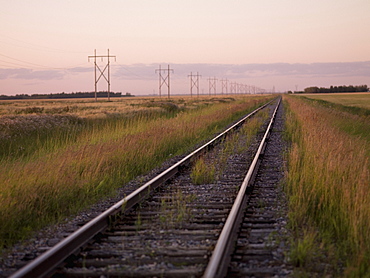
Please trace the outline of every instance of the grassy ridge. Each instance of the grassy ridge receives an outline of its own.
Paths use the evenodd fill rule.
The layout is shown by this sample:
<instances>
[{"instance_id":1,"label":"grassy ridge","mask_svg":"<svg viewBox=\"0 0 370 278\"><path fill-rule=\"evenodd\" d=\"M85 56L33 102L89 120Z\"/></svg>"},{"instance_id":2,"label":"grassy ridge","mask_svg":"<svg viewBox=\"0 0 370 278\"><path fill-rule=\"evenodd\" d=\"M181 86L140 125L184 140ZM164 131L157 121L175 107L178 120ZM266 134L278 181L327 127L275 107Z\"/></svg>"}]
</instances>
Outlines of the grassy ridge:
<instances>
[{"instance_id":1,"label":"grassy ridge","mask_svg":"<svg viewBox=\"0 0 370 278\"><path fill-rule=\"evenodd\" d=\"M300 97L308 102L311 102L312 104L324 107L329 108L330 121L332 125L338 128L348 134L358 137L360 137L369 142L370 140L370 111L369 109L352 106L345 105L322 100ZM370 151L368 147L368 155L370 155Z\"/></svg>"},{"instance_id":2,"label":"grassy ridge","mask_svg":"<svg viewBox=\"0 0 370 278\"><path fill-rule=\"evenodd\" d=\"M285 99L287 109L286 134L292 143L288 158L287 190L290 197L290 222L297 232L297 239L293 245L292 256L297 266L303 267L310 272L317 272L324 276L325 272L331 273L336 270L341 270L340 265L345 264L345 269L343 275L347 277L362 277L370 275L370 179L369 168L370 139L366 130L370 129L370 121L364 121L362 116L356 115L324 105L320 102L313 102L292 96Z\"/></svg>"},{"instance_id":3,"label":"grassy ridge","mask_svg":"<svg viewBox=\"0 0 370 278\"><path fill-rule=\"evenodd\" d=\"M370 109L370 93L340 93L336 94L305 94L305 97L314 99L318 99L333 103L338 104L349 107L357 107L361 108Z\"/></svg>"},{"instance_id":4,"label":"grassy ridge","mask_svg":"<svg viewBox=\"0 0 370 278\"><path fill-rule=\"evenodd\" d=\"M369 99L365 102L364 100L361 104L365 107L361 107L352 105L347 105L346 101L340 103L338 99L331 98L321 99L320 98L300 97L314 102L320 103L323 106L334 108L339 110L342 111L362 116L369 116L370 114L370 108L369 110L370 104L370 93L369 95ZM357 101L356 104L358 104Z\"/></svg>"},{"instance_id":5,"label":"grassy ridge","mask_svg":"<svg viewBox=\"0 0 370 278\"><path fill-rule=\"evenodd\" d=\"M1 246L6 246L28 235L32 231L47 224L52 223L94 202L103 196L112 193L116 188L140 174L144 173L160 164L171 156L183 153L196 144L210 136L254 108L259 103L265 102L267 98L246 98L240 100L201 106L197 109L188 110L156 117L145 117L141 114L131 117L130 121L118 118L101 120L97 119L93 120L87 124L63 131L63 137L60 132L54 133L50 132L37 147L27 152L27 155L19 155L15 158L3 156L1 160L0 185L0 236Z\"/></svg>"}]
</instances>

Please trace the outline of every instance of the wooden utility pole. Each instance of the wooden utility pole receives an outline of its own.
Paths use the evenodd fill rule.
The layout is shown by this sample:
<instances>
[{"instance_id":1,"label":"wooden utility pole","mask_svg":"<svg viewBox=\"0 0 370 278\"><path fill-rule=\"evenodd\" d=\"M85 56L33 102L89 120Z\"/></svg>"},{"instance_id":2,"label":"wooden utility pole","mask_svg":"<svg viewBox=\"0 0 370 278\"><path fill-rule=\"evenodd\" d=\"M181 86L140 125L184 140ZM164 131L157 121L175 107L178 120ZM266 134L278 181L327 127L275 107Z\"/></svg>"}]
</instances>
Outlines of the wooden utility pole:
<instances>
[{"instance_id":1,"label":"wooden utility pole","mask_svg":"<svg viewBox=\"0 0 370 278\"><path fill-rule=\"evenodd\" d=\"M222 79L220 80L222 85L221 87L222 89L221 88L221 93L224 94L224 91L226 95L228 93L228 89L227 82L228 84L228 79Z\"/></svg>"},{"instance_id":2,"label":"wooden utility pole","mask_svg":"<svg viewBox=\"0 0 370 278\"><path fill-rule=\"evenodd\" d=\"M162 69L160 64L159 69L157 69L154 71L159 73L159 95L161 98L161 91L162 85L166 84L168 91L168 98L170 98L170 72L174 73L173 69L170 69L170 65L169 64L167 69ZM167 73L167 75L162 75L162 72Z\"/></svg>"},{"instance_id":3,"label":"wooden utility pole","mask_svg":"<svg viewBox=\"0 0 370 278\"><path fill-rule=\"evenodd\" d=\"M233 94L234 93L235 95L236 91L236 82L231 82L230 85L230 93Z\"/></svg>"},{"instance_id":4,"label":"wooden utility pole","mask_svg":"<svg viewBox=\"0 0 370 278\"><path fill-rule=\"evenodd\" d=\"M108 101L110 101L110 58L115 58L116 60L116 56L110 56L108 48L108 55L101 55L97 56L96 53L96 48L94 51L94 55L92 56L88 56L88 60L92 59L93 57L94 61L94 66L95 92L94 97L95 95L95 101L97 101L97 84L101 77L103 76L106 81L107 81L108 85ZM97 63L97 58L101 58L102 62L103 60L103 58L108 58L107 61L107 63L103 70L101 70L101 69ZM100 72L99 78L97 75L97 68ZM107 75L106 77L104 73L107 68Z\"/></svg>"},{"instance_id":5,"label":"wooden utility pole","mask_svg":"<svg viewBox=\"0 0 370 278\"><path fill-rule=\"evenodd\" d=\"M216 94L216 83L217 79L214 77L212 78L208 78L209 84L209 95L211 95L211 91L213 90L213 93Z\"/></svg>"},{"instance_id":6,"label":"wooden utility pole","mask_svg":"<svg viewBox=\"0 0 370 278\"><path fill-rule=\"evenodd\" d=\"M192 97L193 86L194 87L196 87L197 91L197 95L199 98L199 77L201 77L198 72L196 73L198 74L194 75L193 76L192 71L191 74L187 76L190 77L190 93Z\"/></svg>"}]
</instances>

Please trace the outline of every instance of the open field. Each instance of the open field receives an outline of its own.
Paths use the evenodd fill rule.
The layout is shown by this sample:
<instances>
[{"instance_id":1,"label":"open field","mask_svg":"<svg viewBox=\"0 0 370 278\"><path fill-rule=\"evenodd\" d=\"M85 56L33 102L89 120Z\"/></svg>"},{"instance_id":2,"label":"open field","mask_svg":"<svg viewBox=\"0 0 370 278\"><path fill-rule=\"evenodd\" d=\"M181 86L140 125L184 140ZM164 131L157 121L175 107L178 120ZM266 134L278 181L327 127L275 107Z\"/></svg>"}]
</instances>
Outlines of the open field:
<instances>
[{"instance_id":1,"label":"open field","mask_svg":"<svg viewBox=\"0 0 370 278\"><path fill-rule=\"evenodd\" d=\"M347 106L355 106L363 108L370 109L370 93L352 93L348 94L344 93L339 93L337 94L303 94L303 96L310 98L318 99L323 100L330 102Z\"/></svg>"},{"instance_id":2,"label":"open field","mask_svg":"<svg viewBox=\"0 0 370 278\"><path fill-rule=\"evenodd\" d=\"M228 96L215 96L210 97L206 96L194 97L187 97L175 96L170 99L154 97L134 97L112 98L109 102L105 99L98 99L97 103L93 98L73 99L52 99L30 100L0 100L0 116L6 115L9 116L13 115L36 114L71 114L86 118L97 118L108 117L123 113L137 112L139 110L160 110L162 104L172 103L181 108L194 108L199 105L203 105L208 103L212 103L218 99L224 99Z\"/></svg>"},{"instance_id":3,"label":"open field","mask_svg":"<svg viewBox=\"0 0 370 278\"><path fill-rule=\"evenodd\" d=\"M292 242L291 256L298 268L297 272L302 271L301 277L311 277L314 272L320 278L328 274L349 277L369 277L370 271L370 164L369 160L370 152L370 117L356 111L343 111L340 107L332 106L295 96L285 96L286 112L286 135L292 143L288 156L287 177L286 186L289 197L290 224L295 232L295 238Z\"/></svg>"},{"instance_id":4,"label":"open field","mask_svg":"<svg viewBox=\"0 0 370 278\"><path fill-rule=\"evenodd\" d=\"M0 162L2 166L0 172L0 220L2 224L0 230L1 246L7 246L18 240L28 236L33 231L45 225L59 221L102 198L111 194L120 186L139 175L147 172L172 157L187 152L197 144L223 129L232 122L253 109L256 105L266 102L271 96L223 96L208 98L176 98L169 100L154 98L138 98L96 103L90 100L34 101L19 101L1 102L0 135L3 143L0 147Z\"/></svg>"}]
</instances>

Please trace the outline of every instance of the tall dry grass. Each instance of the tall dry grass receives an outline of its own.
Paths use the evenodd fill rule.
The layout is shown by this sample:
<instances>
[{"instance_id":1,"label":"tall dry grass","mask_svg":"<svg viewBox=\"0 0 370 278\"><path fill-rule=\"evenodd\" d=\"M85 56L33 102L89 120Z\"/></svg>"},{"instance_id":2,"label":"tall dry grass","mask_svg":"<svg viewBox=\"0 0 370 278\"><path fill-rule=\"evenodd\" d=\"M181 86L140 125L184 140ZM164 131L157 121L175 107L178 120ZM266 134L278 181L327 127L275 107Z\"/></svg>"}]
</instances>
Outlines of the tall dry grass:
<instances>
[{"instance_id":1,"label":"tall dry grass","mask_svg":"<svg viewBox=\"0 0 370 278\"><path fill-rule=\"evenodd\" d=\"M62 219L66 216L76 212L82 208L111 193L118 187L137 176L157 166L170 157L187 151L196 144L208 138L234 120L251 110L259 103L267 102L266 97L257 99L247 98L241 100L202 106L187 111L182 110L159 117L145 118L140 114L130 117L129 121L124 117L107 120L93 120L78 129L72 129L71 134L64 130L64 143L60 141L60 133L53 134L49 133L36 150L26 155L5 157L1 158L0 181L0 242L1 246L7 246L24 237L28 236L30 232L45 225Z\"/></svg>"},{"instance_id":2,"label":"tall dry grass","mask_svg":"<svg viewBox=\"0 0 370 278\"><path fill-rule=\"evenodd\" d=\"M352 125L354 117L346 112L339 112L334 109L300 99L296 97L284 97L288 108L286 116L287 134L292 143L288 158L287 188L290 200L290 217L292 225L296 228L308 231L317 230L318 242L322 243L321 250L332 250L332 270L343 263L346 269L343 275L350 277L362 277L370 275L370 190L369 159L368 155L370 147L369 139L346 132L343 125ZM337 125L338 121L341 125Z\"/></svg>"}]
</instances>

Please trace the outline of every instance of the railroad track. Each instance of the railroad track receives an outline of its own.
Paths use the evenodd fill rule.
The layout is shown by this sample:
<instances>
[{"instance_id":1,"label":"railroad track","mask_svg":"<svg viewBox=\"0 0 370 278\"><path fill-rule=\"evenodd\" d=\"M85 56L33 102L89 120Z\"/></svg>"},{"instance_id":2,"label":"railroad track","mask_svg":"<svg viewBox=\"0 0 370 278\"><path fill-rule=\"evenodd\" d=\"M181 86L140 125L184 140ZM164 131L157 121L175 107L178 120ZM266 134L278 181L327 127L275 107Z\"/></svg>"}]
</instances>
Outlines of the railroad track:
<instances>
[{"instance_id":1,"label":"railroad track","mask_svg":"<svg viewBox=\"0 0 370 278\"><path fill-rule=\"evenodd\" d=\"M286 265L285 254L286 249L285 242L282 237L288 238L289 236L286 226L287 204L283 190L279 183L283 180L283 167L284 163L282 155L284 149L284 145L282 139L283 125L282 110L277 110L278 114L269 139L269 143L265 149L261 163L257 173L253 188L247 199L247 206L242 216L242 220L237 232L238 236L230 261L226 277L287 277L291 272L292 268Z\"/></svg>"},{"instance_id":2,"label":"railroad track","mask_svg":"<svg viewBox=\"0 0 370 278\"><path fill-rule=\"evenodd\" d=\"M252 273L248 267L244 267L246 257L241 250L247 250L246 246L239 245L247 240L237 239L238 234L251 239L251 219L259 213L254 210L257 191L264 191L258 186L251 186L254 180L258 181L261 176L257 170L266 147L266 142L276 117L281 98L263 106L251 113L221 134L151 180L30 263L16 272L11 277L128 277L219 277L233 275L237 277L246 273ZM257 135L258 140L254 141L248 149L242 149L248 139L248 134L241 135L236 138L225 138L231 133L242 126L244 122L264 109L268 110L271 116ZM192 171L191 166L200 156L207 163L213 163L209 171L214 170L218 173L216 180L200 184L194 184L191 175ZM276 221L267 217L262 223L275 225ZM264 232L272 231L274 227L267 227ZM254 221L261 227L261 223Z\"/></svg>"}]
</instances>

